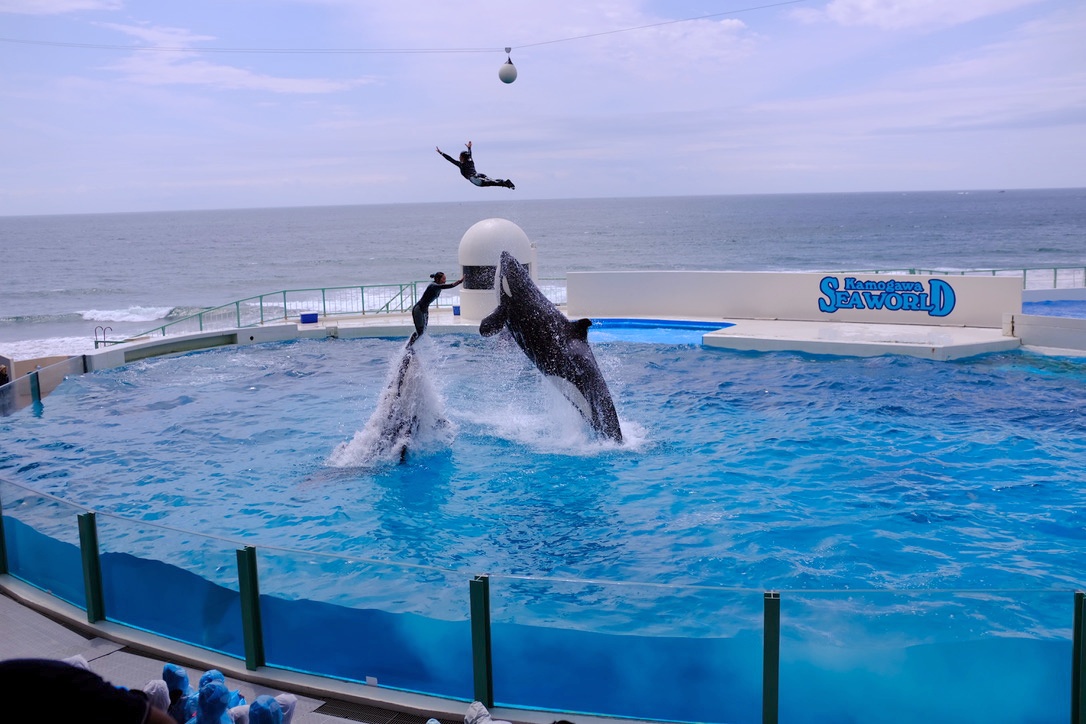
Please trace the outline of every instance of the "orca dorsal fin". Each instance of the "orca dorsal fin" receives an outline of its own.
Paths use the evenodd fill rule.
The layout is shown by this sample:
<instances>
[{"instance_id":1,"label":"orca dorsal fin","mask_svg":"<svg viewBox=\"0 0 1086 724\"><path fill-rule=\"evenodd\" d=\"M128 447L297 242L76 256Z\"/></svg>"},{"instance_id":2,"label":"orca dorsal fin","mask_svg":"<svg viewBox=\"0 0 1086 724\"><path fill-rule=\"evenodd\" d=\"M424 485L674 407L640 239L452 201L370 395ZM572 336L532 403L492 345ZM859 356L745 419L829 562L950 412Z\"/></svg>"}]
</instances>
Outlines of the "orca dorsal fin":
<instances>
[{"instance_id":1,"label":"orca dorsal fin","mask_svg":"<svg viewBox=\"0 0 1086 724\"><path fill-rule=\"evenodd\" d=\"M481 321L479 329L481 336L486 337L493 336L502 330L505 326L507 321L508 312L504 300L491 314Z\"/></svg>"},{"instance_id":2,"label":"orca dorsal fin","mask_svg":"<svg viewBox=\"0 0 1086 724\"><path fill-rule=\"evenodd\" d=\"M571 332L572 336L579 340L587 342L588 328L592 325L592 321L586 318L582 318L572 322Z\"/></svg>"}]
</instances>

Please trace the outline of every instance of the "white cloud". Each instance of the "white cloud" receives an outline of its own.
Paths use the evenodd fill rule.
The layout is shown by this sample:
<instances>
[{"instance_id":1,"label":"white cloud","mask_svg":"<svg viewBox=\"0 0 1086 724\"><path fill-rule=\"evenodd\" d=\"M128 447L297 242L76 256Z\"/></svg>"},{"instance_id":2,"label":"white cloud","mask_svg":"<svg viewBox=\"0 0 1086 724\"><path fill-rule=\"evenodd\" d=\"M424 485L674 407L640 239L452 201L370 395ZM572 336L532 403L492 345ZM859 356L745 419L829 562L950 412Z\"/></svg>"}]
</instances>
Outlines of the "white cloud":
<instances>
[{"instance_id":1,"label":"white cloud","mask_svg":"<svg viewBox=\"0 0 1086 724\"><path fill-rule=\"evenodd\" d=\"M259 73L240 67L206 61L201 54L198 43L216 40L214 36L196 35L186 29L147 25L126 25L111 23L99 23L100 27L117 31L139 39L144 45L125 58L103 68L121 74L134 83L157 86L176 85L202 86L223 90L251 90L297 94L321 94L341 91L373 82L366 78L339 79L313 78L290 78Z\"/></svg>"},{"instance_id":2,"label":"white cloud","mask_svg":"<svg viewBox=\"0 0 1086 724\"><path fill-rule=\"evenodd\" d=\"M1041 0L832 0L823 9L798 9L793 13L795 17L808 22L827 21L844 26L874 27L886 30L897 30L915 28L947 27L957 25L1036 3Z\"/></svg>"},{"instance_id":3,"label":"white cloud","mask_svg":"<svg viewBox=\"0 0 1086 724\"><path fill-rule=\"evenodd\" d=\"M0 0L0 13L34 15L56 15L73 12L96 10L112 11L121 9L123 5L122 0Z\"/></svg>"}]
</instances>

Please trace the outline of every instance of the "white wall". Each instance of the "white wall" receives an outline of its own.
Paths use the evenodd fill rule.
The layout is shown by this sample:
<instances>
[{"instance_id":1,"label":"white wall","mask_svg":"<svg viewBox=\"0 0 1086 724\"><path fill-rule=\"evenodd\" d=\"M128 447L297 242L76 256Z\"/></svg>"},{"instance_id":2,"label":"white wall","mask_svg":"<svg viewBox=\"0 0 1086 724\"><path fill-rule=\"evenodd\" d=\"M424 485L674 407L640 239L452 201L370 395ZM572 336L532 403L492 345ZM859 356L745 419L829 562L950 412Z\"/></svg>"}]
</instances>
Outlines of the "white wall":
<instances>
[{"instance_id":1,"label":"white wall","mask_svg":"<svg viewBox=\"0 0 1086 724\"><path fill-rule=\"evenodd\" d=\"M1058 350L1086 352L1086 320L1078 318L1069 318L1016 314L1005 316L1004 333L1019 338L1024 346Z\"/></svg>"},{"instance_id":2,"label":"white wall","mask_svg":"<svg viewBox=\"0 0 1086 724\"><path fill-rule=\"evenodd\" d=\"M701 319L764 319L964 326L1001 328L1004 312L1021 313L1021 279L997 277L933 277L929 276L756 272L669 271L631 271L627 272L568 272L567 277L567 310L569 317L635 317ZM819 304L832 306L840 295L851 302L868 305L871 298L881 298L891 304L901 303L906 296L921 308L914 310L901 309L837 308L826 312ZM846 279L878 284L893 281L910 286L917 285L920 292L888 293L875 290L845 291ZM940 288L953 290L954 306L947 316L933 316L927 309L938 311L938 304L931 301L932 286L938 297ZM836 284L839 294L830 289Z\"/></svg>"}]
</instances>

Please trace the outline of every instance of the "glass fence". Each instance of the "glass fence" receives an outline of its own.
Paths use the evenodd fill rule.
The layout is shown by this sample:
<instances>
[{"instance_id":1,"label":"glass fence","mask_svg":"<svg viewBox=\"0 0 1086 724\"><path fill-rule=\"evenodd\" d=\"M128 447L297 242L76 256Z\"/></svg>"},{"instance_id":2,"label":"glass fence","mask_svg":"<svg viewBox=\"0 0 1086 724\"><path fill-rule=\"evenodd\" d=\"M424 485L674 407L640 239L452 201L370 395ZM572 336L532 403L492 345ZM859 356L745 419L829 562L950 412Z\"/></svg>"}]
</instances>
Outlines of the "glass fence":
<instances>
[{"instance_id":1,"label":"glass fence","mask_svg":"<svg viewBox=\"0 0 1086 724\"><path fill-rule=\"evenodd\" d=\"M0 571L86 611L89 619L112 621L243 660L248 668L270 667L490 705L656 720L714 722L909 722L1078 721L1086 695L1082 593L1048 590L766 591L699 586L505 576L467 576L464 572L269 547L255 549L234 541L102 514L0 479Z\"/></svg>"}]
</instances>

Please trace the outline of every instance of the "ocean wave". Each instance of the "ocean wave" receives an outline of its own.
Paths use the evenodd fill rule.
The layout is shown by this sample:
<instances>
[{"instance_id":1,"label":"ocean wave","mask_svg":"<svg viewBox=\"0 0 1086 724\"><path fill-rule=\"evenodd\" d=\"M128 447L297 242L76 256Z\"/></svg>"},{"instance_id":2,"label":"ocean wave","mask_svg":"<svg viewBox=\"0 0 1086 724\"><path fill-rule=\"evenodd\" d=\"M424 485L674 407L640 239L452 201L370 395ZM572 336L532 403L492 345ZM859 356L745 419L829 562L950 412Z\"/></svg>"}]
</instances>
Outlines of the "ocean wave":
<instances>
[{"instance_id":1,"label":"ocean wave","mask_svg":"<svg viewBox=\"0 0 1086 724\"><path fill-rule=\"evenodd\" d=\"M94 339L86 335L78 337L56 337L5 342L0 342L0 351L6 356L19 360L26 360L54 356L71 356L85 354L94 351Z\"/></svg>"},{"instance_id":2,"label":"ocean wave","mask_svg":"<svg viewBox=\"0 0 1086 724\"><path fill-rule=\"evenodd\" d=\"M176 309L172 307L149 307L135 306L124 309L112 310L86 310L78 313L84 321L119 322L149 322L167 318Z\"/></svg>"},{"instance_id":3,"label":"ocean wave","mask_svg":"<svg viewBox=\"0 0 1086 724\"><path fill-rule=\"evenodd\" d=\"M24 315L19 315L8 317L0 317L0 324L11 324L15 325L61 323L86 321L80 313L58 313L56 314Z\"/></svg>"},{"instance_id":4,"label":"ocean wave","mask_svg":"<svg viewBox=\"0 0 1086 724\"><path fill-rule=\"evenodd\" d=\"M88 322L152 322L164 319L176 319L192 315L203 310L199 307L156 307L134 306L125 309L103 310L95 309L71 312L18 315L7 317L0 317L0 324L29 325Z\"/></svg>"}]
</instances>

